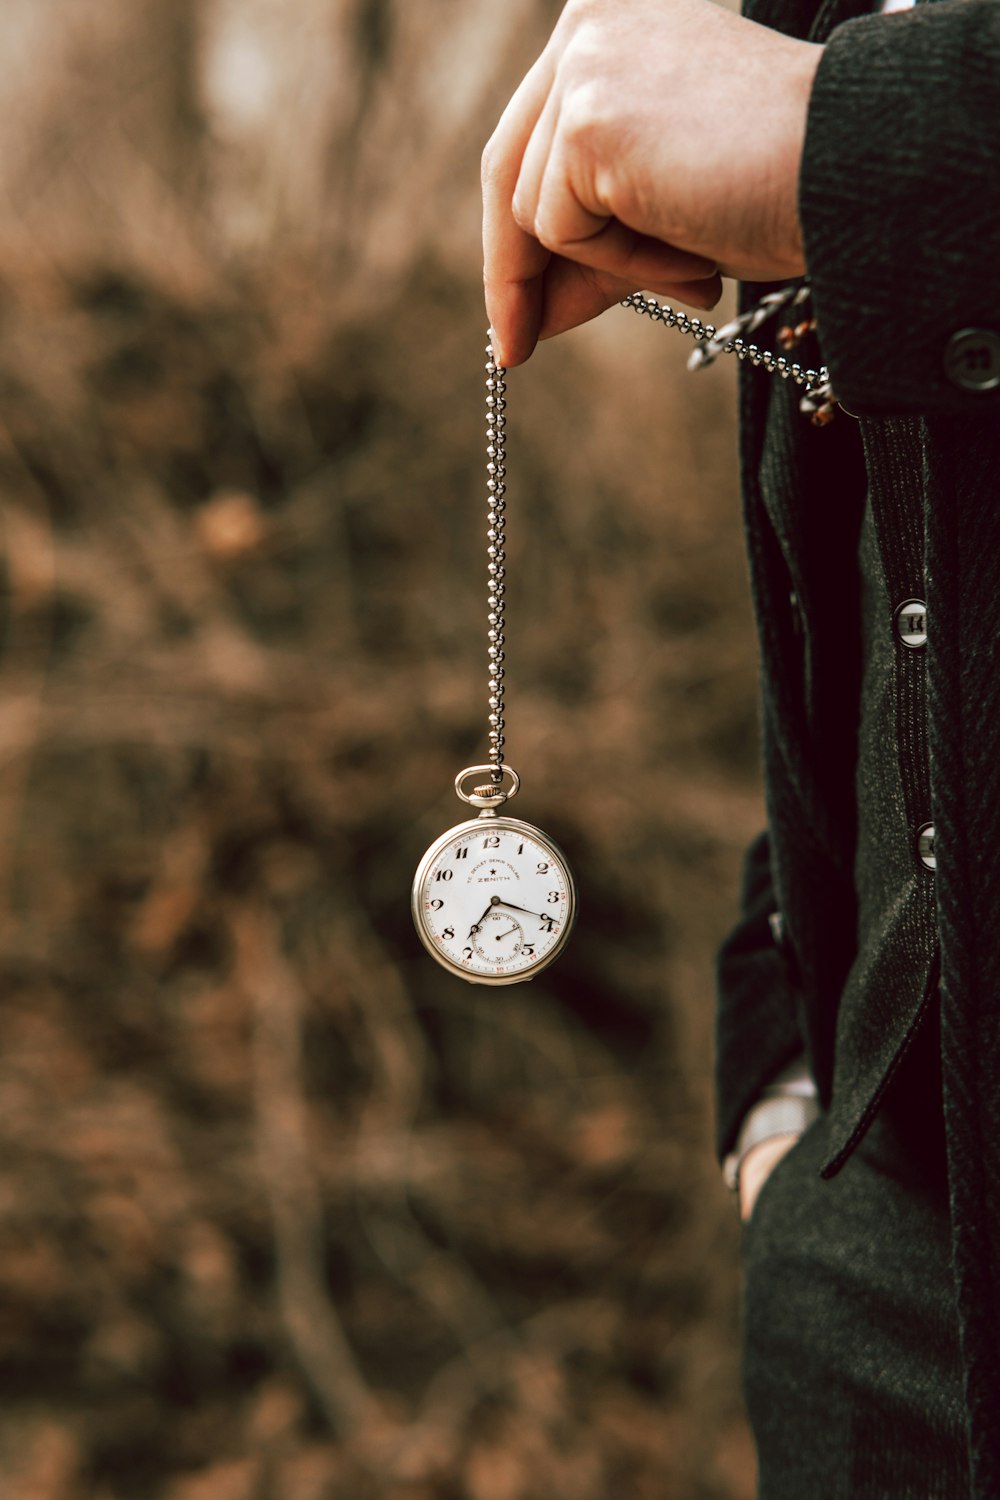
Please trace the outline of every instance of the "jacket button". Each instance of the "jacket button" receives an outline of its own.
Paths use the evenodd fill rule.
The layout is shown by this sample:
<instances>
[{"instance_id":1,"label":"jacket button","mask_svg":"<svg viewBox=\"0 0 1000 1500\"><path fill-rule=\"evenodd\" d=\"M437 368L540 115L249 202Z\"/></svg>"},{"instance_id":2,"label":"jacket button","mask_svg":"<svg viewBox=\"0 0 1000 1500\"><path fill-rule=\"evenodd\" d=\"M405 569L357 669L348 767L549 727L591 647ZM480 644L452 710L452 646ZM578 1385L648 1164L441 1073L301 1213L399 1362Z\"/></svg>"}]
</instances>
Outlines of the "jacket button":
<instances>
[{"instance_id":1,"label":"jacket button","mask_svg":"<svg viewBox=\"0 0 1000 1500\"><path fill-rule=\"evenodd\" d=\"M894 623L897 636L903 645L912 650L917 650L925 646L927 641L926 608L924 601L917 599L908 599L898 606L894 614Z\"/></svg>"},{"instance_id":2,"label":"jacket button","mask_svg":"<svg viewBox=\"0 0 1000 1500\"><path fill-rule=\"evenodd\" d=\"M936 869L935 842L935 829L933 823L926 823L919 828L917 835L916 844L918 857L925 867L932 870Z\"/></svg>"},{"instance_id":3,"label":"jacket button","mask_svg":"<svg viewBox=\"0 0 1000 1500\"><path fill-rule=\"evenodd\" d=\"M989 330L967 328L957 332L949 339L945 352L944 366L948 378L960 389L971 392L988 392L1000 386L1000 336Z\"/></svg>"}]
</instances>

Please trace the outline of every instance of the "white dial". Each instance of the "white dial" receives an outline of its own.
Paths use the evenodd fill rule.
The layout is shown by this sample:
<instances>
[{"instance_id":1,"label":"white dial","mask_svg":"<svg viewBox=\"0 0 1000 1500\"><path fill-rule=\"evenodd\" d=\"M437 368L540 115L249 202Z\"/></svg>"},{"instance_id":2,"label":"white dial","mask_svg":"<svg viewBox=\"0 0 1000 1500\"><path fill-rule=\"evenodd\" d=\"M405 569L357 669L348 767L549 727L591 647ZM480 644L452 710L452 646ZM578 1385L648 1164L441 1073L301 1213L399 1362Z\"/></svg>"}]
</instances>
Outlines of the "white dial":
<instances>
[{"instance_id":1,"label":"white dial","mask_svg":"<svg viewBox=\"0 0 1000 1500\"><path fill-rule=\"evenodd\" d=\"M432 845L422 860L414 882L412 904L416 929L426 947L444 966L474 982L507 984L530 978L554 959L566 940L575 915L575 886L565 858L548 837L531 825L510 817L475 818L448 831Z\"/></svg>"}]
</instances>

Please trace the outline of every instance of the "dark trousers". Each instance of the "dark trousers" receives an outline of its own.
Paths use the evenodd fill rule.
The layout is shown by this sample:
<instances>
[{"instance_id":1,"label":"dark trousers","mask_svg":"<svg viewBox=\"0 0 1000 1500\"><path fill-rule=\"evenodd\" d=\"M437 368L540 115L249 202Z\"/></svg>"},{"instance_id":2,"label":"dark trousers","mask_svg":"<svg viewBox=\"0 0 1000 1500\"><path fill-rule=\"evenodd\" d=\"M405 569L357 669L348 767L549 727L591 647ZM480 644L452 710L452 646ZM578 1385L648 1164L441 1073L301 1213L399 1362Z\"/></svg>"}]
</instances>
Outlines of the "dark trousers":
<instances>
[{"instance_id":1,"label":"dark trousers","mask_svg":"<svg viewBox=\"0 0 1000 1500\"><path fill-rule=\"evenodd\" d=\"M745 1399L758 1448L762 1500L969 1500L969 1476L936 1063L936 1033L928 1028L865 1139L838 1176L826 1182L817 1174L829 1151L825 1117L817 1121L767 1181L745 1233Z\"/></svg>"}]
</instances>

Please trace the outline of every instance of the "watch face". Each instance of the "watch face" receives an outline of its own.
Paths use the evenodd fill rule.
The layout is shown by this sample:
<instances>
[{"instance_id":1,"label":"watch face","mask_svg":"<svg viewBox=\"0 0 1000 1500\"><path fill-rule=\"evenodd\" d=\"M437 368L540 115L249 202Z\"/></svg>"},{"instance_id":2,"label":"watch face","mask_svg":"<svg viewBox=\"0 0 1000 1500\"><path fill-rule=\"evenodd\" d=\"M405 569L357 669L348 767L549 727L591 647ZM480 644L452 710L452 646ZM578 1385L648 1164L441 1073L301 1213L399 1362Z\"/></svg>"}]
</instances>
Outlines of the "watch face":
<instances>
[{"instance_id":1,"label":"watch face","mask_svg":"<svg viewBox=\"0 0 1000 1500\"><path fill-rule=\"evenodd\" d=\"M575 915L575 889L568 862L551 840L531 825L515 819L498 817L471 820L448 831L432 845L422 860L414 882L412 904L416 929L426 947L444 966L473 982L508 984L531 978L554 959L566 941Z\"/></svg>"}]
</instances>

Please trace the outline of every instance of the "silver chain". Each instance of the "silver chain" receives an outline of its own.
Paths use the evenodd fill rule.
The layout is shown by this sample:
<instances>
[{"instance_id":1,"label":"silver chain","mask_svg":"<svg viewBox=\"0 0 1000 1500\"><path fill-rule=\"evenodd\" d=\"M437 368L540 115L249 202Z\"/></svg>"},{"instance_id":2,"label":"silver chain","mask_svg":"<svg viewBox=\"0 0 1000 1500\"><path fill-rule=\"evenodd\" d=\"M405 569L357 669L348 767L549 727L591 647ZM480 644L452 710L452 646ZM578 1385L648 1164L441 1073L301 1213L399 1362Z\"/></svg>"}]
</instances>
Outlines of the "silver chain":
<instances>
[{"instance_id":1,"label":"silver chain","mask_svg":"<svg viewBox=\"0 0 1000 1500\"><path fill-rule=\"evenodd\" d=\"M829 391L829 372L825 366L818 369L805 367L785 356L779 356L740 336L725 341L721 352L733 353L741 360L749 360L755 366L763 367L770 373L788 379L805 388L807 396L825 400ZM715 342L717 333L716 327L690 316L639 292L635 292L624 299L621 305L691 336L698 342Z\"/></svg>"},{"instance_id":2,"label":"silver chain","mask_svg":"<svg viewBox=\"0 0 1000 1500\"><path fill-rule=\"evenodd\" d=\"M488 510L489 638L489 756L492 782L497 786L501 781L504 749L505 571L505 457L506 390L505 369L494 362L492 341L486 345L487 470Z\"/></svg>"},{"instance_id":3,"label":"silver chain","mask_svg":"<svg viewBox=\"0 0 1000 1500\"><path fill-rule=\"evenodd\" d=\"M488 531L489 749L491 783L498 787L503 778L505 735L504 705L505 649L506 369L495 362L492 341L486 344L486 384ZM704 349L704 358L692 357L692 365L709 362L720 352L730 353L804 388L803 410L821 413L834 400L826 367L814 369L762 348L740 334L730 337L739 326L751 332L772 314L772 307L795 303L791 293L771 294L760 307L719 329L638 291L623 299L622 305L693 338Z\"/></svg>"}]
</instances>

